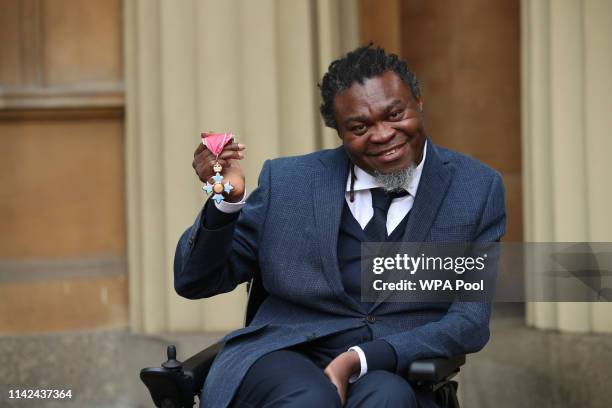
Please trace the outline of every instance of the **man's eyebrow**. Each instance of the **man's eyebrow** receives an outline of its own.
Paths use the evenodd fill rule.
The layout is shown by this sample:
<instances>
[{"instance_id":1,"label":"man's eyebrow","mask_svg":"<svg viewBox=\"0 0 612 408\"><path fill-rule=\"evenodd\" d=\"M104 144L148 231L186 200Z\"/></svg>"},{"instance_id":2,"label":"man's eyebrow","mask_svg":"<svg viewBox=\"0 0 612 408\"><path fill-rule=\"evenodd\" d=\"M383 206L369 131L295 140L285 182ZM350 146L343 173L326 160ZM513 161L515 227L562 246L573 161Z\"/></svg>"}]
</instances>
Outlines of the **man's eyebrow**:
<instances>
[{"instance_id":1,"label":"man's eyebrow","mask_svg":"<svg viewBox=\"0 0 612 408\"><path fill-rule=\"evenodd\" d=\"M346 124L348 124L353 121L366 122L368 121L368 117L364 115L356 115L358 116L353 116L348 118L343 122Z\"/></svg>"},{"instance_id":2,"label":"man's eyebrow","mask_svg":"<svg viewBox=\"0 0 612 408\"><path fill-rule=\"evenodd\" d=\"M398 99L397 99L393 101L384 109L385 114L390 112L392 110L398 105L402 105L402 101Z\"/></svg>"}]
</instances>

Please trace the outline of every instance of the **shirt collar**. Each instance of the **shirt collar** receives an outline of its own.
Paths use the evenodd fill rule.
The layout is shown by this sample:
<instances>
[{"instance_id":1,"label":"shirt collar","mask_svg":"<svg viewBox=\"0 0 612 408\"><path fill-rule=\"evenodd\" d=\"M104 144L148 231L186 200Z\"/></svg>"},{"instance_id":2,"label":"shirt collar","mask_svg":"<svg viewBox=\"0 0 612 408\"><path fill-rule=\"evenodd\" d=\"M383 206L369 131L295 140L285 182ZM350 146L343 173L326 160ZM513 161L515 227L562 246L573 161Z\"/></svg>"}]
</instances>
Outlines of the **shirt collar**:
<instances>
[{"instance_id":1,"label":"shirt collar","mask_svg":"<svg viewBox=\"0 0 612 408\"><path fill-rule=\"evenodd\" d=\"M380 187L382 186L377 182L373 176L362 169L359 166L355 165L355 173L356 179L354 185L354 191L367 190ZM427 152L427 141L425 141L422 158L415 170L414 176L408 186L403 188L412 196L415 197L417 192ZM350 191L351 178L350 171L349 173L346 188L346 192Z\"/></svg>"}]
</instances>

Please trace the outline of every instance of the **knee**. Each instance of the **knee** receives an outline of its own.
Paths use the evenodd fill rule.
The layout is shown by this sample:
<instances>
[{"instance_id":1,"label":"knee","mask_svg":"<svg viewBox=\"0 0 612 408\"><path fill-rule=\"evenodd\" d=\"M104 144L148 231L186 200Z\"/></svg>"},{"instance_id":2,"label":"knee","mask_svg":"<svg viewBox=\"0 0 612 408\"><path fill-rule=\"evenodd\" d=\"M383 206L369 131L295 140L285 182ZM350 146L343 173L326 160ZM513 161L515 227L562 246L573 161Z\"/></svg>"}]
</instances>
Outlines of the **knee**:
<instances>
[{"instance_id":1,"label":"knee","mask_svg":"<svg viewBox=\"0 0 612 408\"><path fill-rule=\"evenodd\" d=\"M365 375L370 377L369 379L375 386L371 388L372 396L377 402L375 406L400 407L418 407L417 399L413 389L407 381L401 377L392 373L384 371L374 371Z\"/></svg>"}]
</instances>

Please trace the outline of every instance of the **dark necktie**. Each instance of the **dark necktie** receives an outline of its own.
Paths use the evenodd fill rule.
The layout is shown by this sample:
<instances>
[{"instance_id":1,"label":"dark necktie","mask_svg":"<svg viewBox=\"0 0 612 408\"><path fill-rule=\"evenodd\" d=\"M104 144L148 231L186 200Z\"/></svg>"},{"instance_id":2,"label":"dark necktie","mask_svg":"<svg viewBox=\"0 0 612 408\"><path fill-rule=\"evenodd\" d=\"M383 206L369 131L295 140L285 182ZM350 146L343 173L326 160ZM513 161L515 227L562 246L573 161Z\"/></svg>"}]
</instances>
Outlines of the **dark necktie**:
<instances>
[{"instance_id":1,"label":"dark necktie","mask_svg":"<svg viewBox=\"0 0 612 408\"><path fill-rule=\"evenodd\" d=\"M365 228L364 231L371 242L385 242L388 238L386 225L387 223L387 213L393 199L410 194L406 191L396 192L387 192L381 188L374 188L370 190L372 196L373 216Z\"/></svg>"}]
</instances>

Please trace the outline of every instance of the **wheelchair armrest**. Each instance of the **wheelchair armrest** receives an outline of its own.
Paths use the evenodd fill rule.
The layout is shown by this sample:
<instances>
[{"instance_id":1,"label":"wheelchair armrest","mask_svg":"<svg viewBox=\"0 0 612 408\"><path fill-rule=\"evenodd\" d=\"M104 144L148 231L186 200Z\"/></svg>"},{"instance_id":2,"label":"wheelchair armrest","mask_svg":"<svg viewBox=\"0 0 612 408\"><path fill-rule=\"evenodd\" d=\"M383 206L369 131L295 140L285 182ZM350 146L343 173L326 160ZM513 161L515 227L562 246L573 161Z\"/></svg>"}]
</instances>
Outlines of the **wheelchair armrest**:
<instances>
[{"instance_id":1,"label":"wheelchair armrest","mask_svg":"<svg viewBox=\"0 0 612 408\"><path fill-rule=\"evenodd\" d=\"M203 386L206 377L218 352L223 348L223 343L215 343L186 360L183 364L184 369L192 373L193 380L197 387L194 390L194 394L199 394Z\"/></svg>"},{"instance_id":2,"label":"wheelchair armrest","mask_svg":"<svg viewBox=\"0 0 612 408\"><path fill-rule=\"evenodd\" d=\"M204 380L216 356L224 344L218 343L203 350L182 363L175 359L176 351L174 346L168 346L168 359L161 367L147 368L141 369L140 378L147 387L156 407L171 408L192 407L194 403L194 396L199 394L203 386Z\"/></svg>"},{"instance_id":3,"label":"wheelchair armrest","mask_svg":"<svg viewBox=\"0 0 612 408\"><path fill-rule=\"evenodd\" d=\"M465 364L466 359L465 355L461 355L448 358L438 358L418 360L413 362L410 366L407 376L408 381L420 383L437 383L449 380L451 378L459 372L459 367Z\"/></svg>"}]
</instances>

